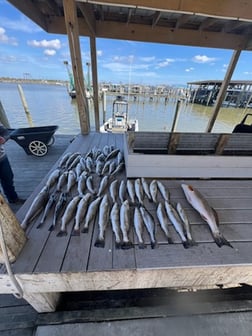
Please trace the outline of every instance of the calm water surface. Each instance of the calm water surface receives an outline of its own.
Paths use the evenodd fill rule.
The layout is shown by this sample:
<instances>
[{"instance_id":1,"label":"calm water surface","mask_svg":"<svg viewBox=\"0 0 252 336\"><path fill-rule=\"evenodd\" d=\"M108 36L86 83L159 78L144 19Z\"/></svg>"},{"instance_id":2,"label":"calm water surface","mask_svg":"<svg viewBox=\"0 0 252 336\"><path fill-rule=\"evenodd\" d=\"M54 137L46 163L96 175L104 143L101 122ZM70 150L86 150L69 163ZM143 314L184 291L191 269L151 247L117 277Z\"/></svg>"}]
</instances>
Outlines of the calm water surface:
<instances>
[{"instance_id":1,"label":"calm water surface","mask_svg":"<svg viewBox=\"0 0 252 336\"><path fill-rule=\"evenodd\" d=\"M22 84L22 86L29 110L31 114L34 126L59 125L57 133L64 134L78 134L80 131L77 106L76 101L71 99L68 95L66 87L58 85ZM130 97L129 103L130 118L137 118L139 122L139 131L168 131L171 129L176 108L176 100L172 99L165 105L164 98L155 99L151 103L148 97L140 97L136 102ZM19 93L17 84L12 84L0 83L0 100L3 106L10 124L12 128L30 127L29 126ZM207 107L195 104L189 104L181 103L176 131L201 132L205 131L213 110L213 107ZM236 124L238 124L246 113L245 109L222 108L213 129L213 132L231 132ZM112 107L112 103L116 96L107 96L107 118L111 115ZM91 130L94 130L94 122L93 107L91 102L90 109ZM100 103L100 119L102 122L102 108Z\"/></svg>"}]
</instances>

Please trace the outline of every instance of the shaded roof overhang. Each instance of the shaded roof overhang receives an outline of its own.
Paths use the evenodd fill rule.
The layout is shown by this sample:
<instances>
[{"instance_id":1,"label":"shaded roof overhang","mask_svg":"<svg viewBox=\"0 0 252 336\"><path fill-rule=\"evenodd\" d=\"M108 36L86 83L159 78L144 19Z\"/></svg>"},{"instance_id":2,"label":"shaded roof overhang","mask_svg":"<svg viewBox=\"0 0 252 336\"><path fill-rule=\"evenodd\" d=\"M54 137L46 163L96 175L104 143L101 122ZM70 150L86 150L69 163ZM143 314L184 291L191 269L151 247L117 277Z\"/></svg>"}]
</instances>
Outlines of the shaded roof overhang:
<instances>
[{"instance_id":1,"label":"shaded roof overhang","mask_svg":"<svg viewBox=\"0 0 252 336\"><path fill-rule=\"evenodd\" d=\"M101 38L105 38L180 45L206 47L237 50L252 50L252 1L236 0L171 0L167 1L161 0L154 0L92 1L76 1L80 36L91 36ZM7 0L19 10L47 32L58 34L67 34L62 0Z\"/></svg>"}]
</instances>

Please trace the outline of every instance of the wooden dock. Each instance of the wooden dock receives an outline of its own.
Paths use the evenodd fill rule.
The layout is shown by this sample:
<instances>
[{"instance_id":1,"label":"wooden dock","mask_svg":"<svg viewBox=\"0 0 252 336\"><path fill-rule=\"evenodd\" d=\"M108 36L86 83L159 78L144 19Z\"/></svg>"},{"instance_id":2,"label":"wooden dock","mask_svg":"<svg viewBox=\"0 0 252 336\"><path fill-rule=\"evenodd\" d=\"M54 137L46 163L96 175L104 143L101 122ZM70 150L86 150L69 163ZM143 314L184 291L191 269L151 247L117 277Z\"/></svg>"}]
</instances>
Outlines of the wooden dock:
<instances>
[{"instance_id":1,"label":"wooden dock","mask_svg":"<svg viewBox=\"0 0 252 336\"><path fill-rule=\"evenodd\" d=\"M98 233L97 215L94 222L90 224L88 233L82 233L78 236L72 236L73 220L67 227L67 236L57 237L60 227L60 221L53 232L48 231L52 218L52 211L42 228L36 229L42 215L36 218L28 228L26 232L28 240L17 260L13 265L13 270L25 293L24 298L39 312L53 311L56 307L60 293L65 292L106 290L153 288L193 289L216 288L216 286L232 287L237 286L241 283L252 284L252 258L250 253L252 246L252 232L250 228L252 215L252 180L230 179L205 180L193 179L188 180L178 179L162 179L162 182L170 193L172 204L180 202L188 215L192 228L192 235L198 245L185 250L179 237L171 224L170 229L174 244L168 244L156 218L156 204L145 199L145 206L152 214L155 220L157 245L155 249L151 249L149 235L145 231L144 238L147 247L143 249L138 249L138 242L133 227L133 217L134 205L130 206L131 225L130 232L130 240L134 243L134 248L126 250L115 248L115 240L110 226L106 229L105 242L105 248L99 248L94 246ZM225 246L220 248L215 244L207 226L200 217L190 206L186 201L181 187L181 182L190 184L199 189L209 202L217 211L220 221L220 229L233 248ZM90 133L89 135L76 137L65 151L86 153L93 147L103 148L107 144L112 145L124 150L124 136L119 134L110 134ZM44 178L33 191L26 202L17 213L17 217L21 223L34 198L44 185L47 180L50 169L47 169ZM3 267L0 273L0 293L12 293L14 289ZM126 172L113 176L119 180L126 179ZM17 181L23 176L16 170ZM57 157L51 171L57 167ZM77 190L73 189L72 196L76 195ZM160 194L157 201L163 201ZM38 170L43 167L38 164ZM147 179L149 183L153 179Z\"/></svg>"}]
</instances>

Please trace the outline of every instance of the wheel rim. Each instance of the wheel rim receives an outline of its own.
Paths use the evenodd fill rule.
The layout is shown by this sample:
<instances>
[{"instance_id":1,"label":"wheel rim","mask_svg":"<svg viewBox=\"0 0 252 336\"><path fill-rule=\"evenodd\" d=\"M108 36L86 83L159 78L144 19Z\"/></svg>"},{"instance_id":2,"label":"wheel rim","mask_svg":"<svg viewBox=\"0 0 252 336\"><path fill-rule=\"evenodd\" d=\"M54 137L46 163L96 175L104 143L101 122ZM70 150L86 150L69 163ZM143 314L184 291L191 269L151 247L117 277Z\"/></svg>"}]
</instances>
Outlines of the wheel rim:
<instances>
[{"instance_id":1,"label":"wheel rim","mask_svg":"<svg viewBox=\"0 0 252 336\"><path fill-rule=\"evenodd\" d=\"M29 149L32 154L36 156L43 156L47 154L48 148L45 143L44 143L40 141L36 140L37 141L32 141L29 145Z\"/></svg>"}]
</instances>

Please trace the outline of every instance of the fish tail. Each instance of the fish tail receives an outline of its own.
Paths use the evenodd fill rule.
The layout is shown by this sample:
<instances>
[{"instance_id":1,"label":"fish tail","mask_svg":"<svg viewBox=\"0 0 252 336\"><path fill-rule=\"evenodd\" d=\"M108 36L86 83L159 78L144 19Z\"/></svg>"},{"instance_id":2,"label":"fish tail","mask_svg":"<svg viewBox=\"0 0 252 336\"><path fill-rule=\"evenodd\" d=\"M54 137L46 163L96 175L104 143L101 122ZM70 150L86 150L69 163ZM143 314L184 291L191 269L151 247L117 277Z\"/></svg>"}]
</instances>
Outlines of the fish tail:
<instances>
[{"instance_id":1,"label":"fish tail","mask_svg":"<svg viewBox=\"0 0 252 336\"><path fill-rule=\"evenodd\" d=\"M80 229L74 229L71 234L71 236L79 236L80 234Z\"/></svg>"},{"instance_id":2,"label":"fish tail","mask_svg":"<svg viewBox=\"0 0 252 336\"><path fill-rule=\"evenodd\" d=\"M145 249L146 247L146 246L143 242L138 244L139 249Z\"/></svg>"},{"instance_id":3,"label":"fish tail","mask_svg":"<svg viewBox=\"0 0 252 336\"><path fill-rule=\"evenodd\" d=\"M48 231L50 231L50 232L54 230L55 226L53 223L49 228Z\"/></svg>"},{"instance_id":4,"label":"fish tail","mask_svg":"<svg viewBox=\"0 0 252 336\"><path fill-rule=\"evenodd\" d=\"M196 244L198 243L193 240L194 239L189 238L191 239L188 238L187 240L190 247L198 245Z\"/></svg>"},{"instance_id":5,"label":"fish tail","mask_svg":"<svg viewBox=\"0 0 252 336\"><path fill-rule=\"evenodd\" d=\"M191 246L190 245L188 240L184 240L186 241L182 241L183 246L186 250L187 249Z\"/></svg>"},{"instance_id":6,"label":"fish tail","mask_svg":"<svg viewBox=\"0 0 252 336\"><path fill-rule=\"evenodd\" d=\"M121 242L115 242L115 245L116 249L120 249L121 247Z\"/></svg>"},{"instance_id":7,"label":"fish tail","mask_svg":"<svg viewBox=\"0 0 252 336\"><path fill-rule=\"evenodd\" d=\"M44 221L41 221L37 226L36 228L38 229L41 228L44 223Z\"/></svg>"},{"instance_id":8,"label":"fish tail","mask_svg":"<svg viewBox=\"0 0 252 336\"><path fill-rule=\"evenodd\" d=\"M174 243L171 237L167 237L168 243L170 244L174 244Z\"/></svg>"},{"instance_id":9,"label":"fish tail","mask_svg":"<svg viewBox=\"0 0 252 336\"><path fill-rule=\"evenodd\" d=\"M88 233L88 227L84 227L81 232L84 233Z\"/></svg>"},{"instance_id":10,"label":"fish tail","mask_svg":"<svg viewBox=\"0 0 252 336\"><path fill-rule=\"evenodd\" d=\"M157 244L156 245L156 241L151 241L151 249L154 249L155 248Z\"/></svg>"},{"instance_id":11,"label":"fish tail","mask_svg":"<svg viewBox=\"0 0 252 336\"><path fill-rule=\"evenodd\" d=\"M218 247L221 247L225 245L230 247L233 248L233 247L226 239L221 233L216 233L218 234L214 234L214 240Z\"/></svg>"},{"instance_id":12,"label":"fish tail","mask_svg":"<svg viewBox=\"0 0 252 336\"><path fill-rule=\"evenodd\" d=\"M95 242L94 246L96 247L103 248L105 247L105 240L104 239L100 239L98 238Z\"/></svg>"},{"instance_id":13,"label":"fish tail","mask_svg":"<svg viewBox=\"0 0 252 336\"><path fill-rule=\"evenodd\" d=\"M67 231L65 230L60 230L57 235L57 237L62 237L67 235Z\"/></svg>"},{"instance_id":14,"label":"fish tail","mask_svg":"<svg viewBox=\"0 0 252 336\"><path fill-rule=\"evenodd\" d=\"M121 249L129 249L133 248L133 246L132 242L128 241L129 242L123 242L121 246Z\"/></svg>"}]
</instances>

